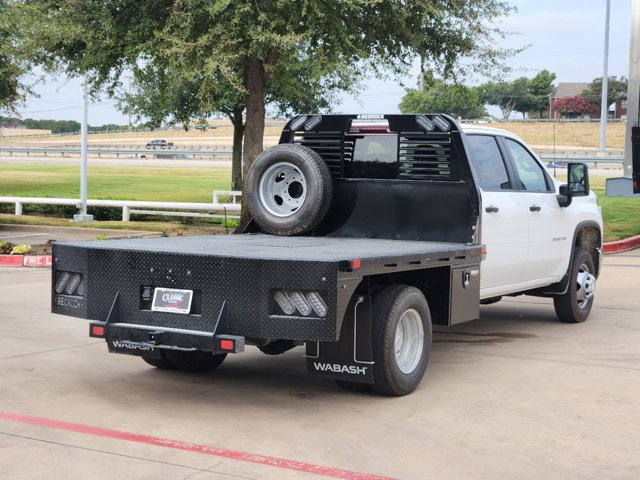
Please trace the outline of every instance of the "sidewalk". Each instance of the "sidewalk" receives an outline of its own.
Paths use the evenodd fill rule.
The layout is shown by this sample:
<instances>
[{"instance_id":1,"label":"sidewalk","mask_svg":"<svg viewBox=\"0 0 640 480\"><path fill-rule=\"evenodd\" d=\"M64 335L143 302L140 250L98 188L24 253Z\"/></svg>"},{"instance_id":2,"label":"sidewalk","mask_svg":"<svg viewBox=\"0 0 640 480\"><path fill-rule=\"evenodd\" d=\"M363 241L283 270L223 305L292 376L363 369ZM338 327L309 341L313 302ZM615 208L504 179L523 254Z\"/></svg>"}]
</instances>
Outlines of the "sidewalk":
<instances>
[{"instance_id":1,"label":"sidewalk","mask_svg":"<svg viewBox=\"0 0 640 480\"><path fill-rule=\"evenodd\" d=\"M73 227L58 227L0 224L0 241L20 245L29 245L33 247L35 254L19 255L0 254L0 267L5 266L50 267L52 263L50 243L54 241L74 241L123 238L148 237L161 236L160 232L137 231L131 230L115 230Z\"/></svg>"}]
</instances>

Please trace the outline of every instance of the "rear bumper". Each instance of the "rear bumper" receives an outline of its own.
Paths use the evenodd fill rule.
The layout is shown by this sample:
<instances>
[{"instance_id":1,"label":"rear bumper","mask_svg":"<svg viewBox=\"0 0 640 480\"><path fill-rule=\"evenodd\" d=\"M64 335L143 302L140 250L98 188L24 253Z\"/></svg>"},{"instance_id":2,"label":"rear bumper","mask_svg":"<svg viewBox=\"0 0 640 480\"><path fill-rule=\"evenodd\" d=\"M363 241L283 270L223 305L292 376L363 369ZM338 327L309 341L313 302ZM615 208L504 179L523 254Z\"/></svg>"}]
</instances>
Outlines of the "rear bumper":
<instances>
[{"instance_id":1,"label":"rear bumper","mask_svg":"<svg viewBox=\"0 0 640 480\"><path fill-rule=\"evenodd\" d=\"M245 343L245 337L225 335L218 335L208 332L191 331L166 328L162 329L146 326L112 323L106 322L91 322L89 335L94 338L103 338L107 343L110 352L141 356L149 358L160 358L160 350L204 351L216 354L233 353L240 353L244 351Z\"/></svg>"}]
</instances>

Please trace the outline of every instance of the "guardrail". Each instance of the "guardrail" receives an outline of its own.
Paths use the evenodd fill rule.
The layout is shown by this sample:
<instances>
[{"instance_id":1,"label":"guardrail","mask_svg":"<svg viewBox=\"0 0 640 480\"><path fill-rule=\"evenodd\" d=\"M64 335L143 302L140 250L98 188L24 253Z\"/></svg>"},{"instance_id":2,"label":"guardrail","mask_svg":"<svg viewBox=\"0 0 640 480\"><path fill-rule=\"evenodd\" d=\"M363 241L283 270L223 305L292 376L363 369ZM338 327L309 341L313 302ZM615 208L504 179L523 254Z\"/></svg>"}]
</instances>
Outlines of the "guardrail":
<instances>
[{"instance_id":1,"label":"guardrail","mask_svg":"<svg viewBox=\"0 0 640 480\"><path fill-rule=\"evenodd\" d=\"M137 158L144 158L147 156L152 156L168 158L173 158L177 157L188 158L199 156L224 156L229 157L233 154L231 150L184 150L162 149L130 149L108 148L88 148L88 155L96 156L100 159L102 155L115 155L117 159L122 155L128 155ZM20 154L28 156L32 154L39 154L46 157L50 154L57 154L62 157L66 154L80 155L80 148L74 148L34 147L0 147L0 154L8 153L11 158L16 154Z\"/></svg>"},{"instance_id":2,"label":"guardrail","mask_svg":"<svg viewBox=\"0 0 640 480\"><path fill-rule=\"evenodd\" d=\"M122 208L122 222L130 221L130 214L139 214L169 216L184 216L218 218L238 218L242 206L238 202L243 192L237 191L213 191L214 203L161 202L119 200L87 200L87 205L91 207L111 207ZM23 215L23 205L28 204L67 205L80 207L80 199L21 197L14 197L0 196L0 203L15 203L15 215ZM164 209L187 210L206 211L209 213L177 212L156 209ZM231 203L221 203L217 200L222 196L231 196Z\"/></svg>"},{"instance_id":3,"label":"guardrail","mask_svg":"<svg viewBox=\"0 0 640 480\"><path fill-rule=\"evenodd\" d=\"M544 162L548 162L548 166L552 167L554 166L566 166L567 163L572 162L580 162L592 165L597 168L599 164L624 164L624 157L558 157L540 156L539 158Z\"/></svg>"}]
</instances>

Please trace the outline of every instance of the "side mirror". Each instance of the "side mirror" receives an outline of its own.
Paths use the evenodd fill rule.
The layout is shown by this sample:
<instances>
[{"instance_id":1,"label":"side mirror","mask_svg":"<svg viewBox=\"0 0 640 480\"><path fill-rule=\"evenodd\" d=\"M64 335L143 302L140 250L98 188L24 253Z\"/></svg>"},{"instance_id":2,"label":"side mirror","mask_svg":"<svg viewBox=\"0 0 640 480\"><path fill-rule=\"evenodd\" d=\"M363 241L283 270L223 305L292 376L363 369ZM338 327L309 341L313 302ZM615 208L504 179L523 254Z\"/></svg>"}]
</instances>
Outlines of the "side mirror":
<instances>
[{"instance_id":1,"label":"side mirror","mask_svg":"<svg viewBox=\"0 0 640 480\"><path fill-rule=\"evenodd\" d=\"M560 193L557 197L559 206L564 207L568 207L571 203L573 197L582 196L587 196L590 191L588 171L587 165L583 163L569 163L567 166L567 184L560 185Z\"/></svg>"},{"instance_id":2,"label":"side mirror","mask_svg":"<svg viewBox=\"0 0 640 480\"><path fill-rule=\"evenodd\" d=\"M583 163L569 163L567 167L568 190L572 196L587 196L590 192L588 172L588 167Z\"/></svg>"}]
</instances>

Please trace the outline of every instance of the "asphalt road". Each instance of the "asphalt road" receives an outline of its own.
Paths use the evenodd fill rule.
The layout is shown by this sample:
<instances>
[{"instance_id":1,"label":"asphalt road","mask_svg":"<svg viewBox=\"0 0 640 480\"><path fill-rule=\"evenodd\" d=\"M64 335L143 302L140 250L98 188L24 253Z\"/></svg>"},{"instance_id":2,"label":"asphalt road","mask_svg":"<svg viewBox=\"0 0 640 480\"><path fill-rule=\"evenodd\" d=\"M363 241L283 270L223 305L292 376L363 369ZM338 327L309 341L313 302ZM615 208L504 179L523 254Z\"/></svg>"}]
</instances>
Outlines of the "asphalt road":
<instances>
[{"instance_id":1,"label":"asphalt road","mask_svg":"<svg viewBox=\"0 0 640 480\"><path fill-rule=\"evenodd\" d=\"M103 342L89 338L87 321L49 314L49 270L0 268L0 370L0 479L126 479L284 479L344 478L369 480L379 476L407 479L599 479L640 479L640 298L638 291L640 252L608 256L598 286L597 301L588 322L571 326L556 322L551 304L545 299L517 298L482 308L481 320L447 329L438 326L428 373L417 391L406 397L392 398L341 391L331 382L306 375L301 348L278 357L266 357L250 346L246 353L228 358L217 371L202 376L155 370L136 357L109 355Z\"/></svg>"},{"instance_id":2,"label":"asphalt road","mask_svg":"<svg viewBox=\"0 0 640 480\"><path fill-rule=\"evenodd\" d=\"M105 157L101 158L88 158L88 166L117 166L140 167L191 168L231 168L231 161L229 158L221 159L169 159L147 158L112 158ZM41 164L56 165L80 165L80 158L58 157L18 157L0 156L0 163L19 163L27 165L37 165Z\"/></svg>"}]
</instances>

